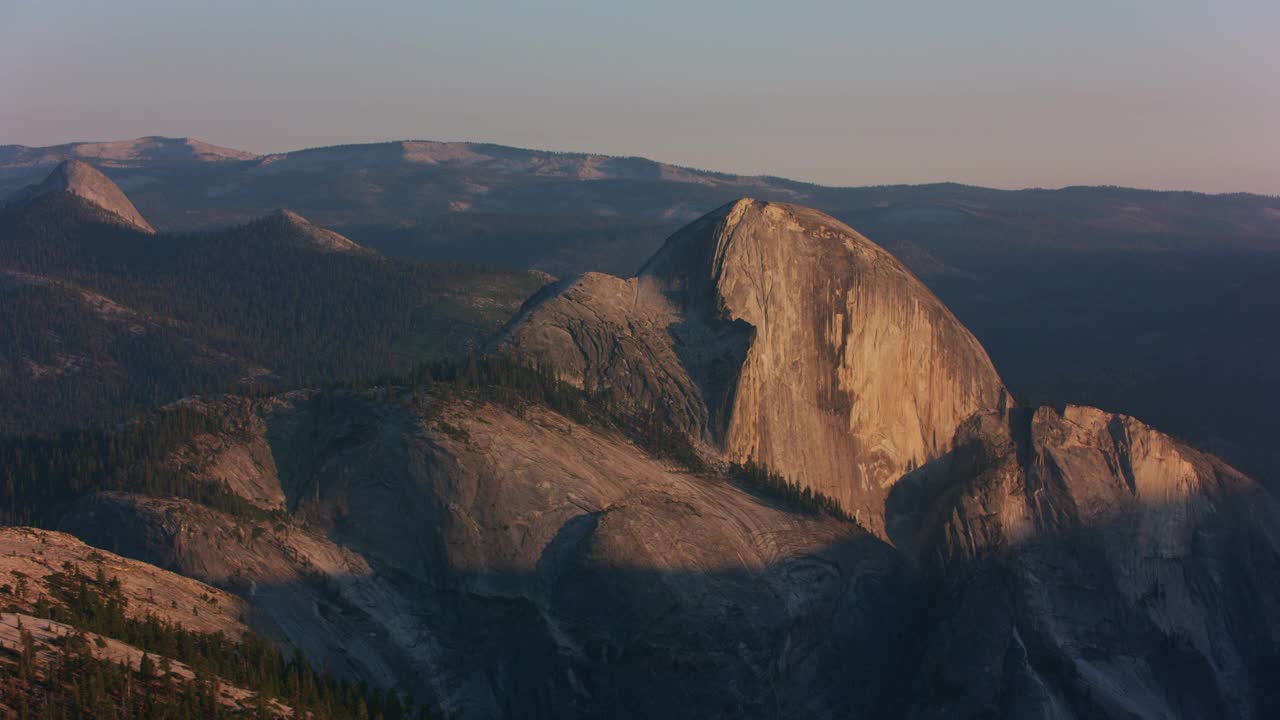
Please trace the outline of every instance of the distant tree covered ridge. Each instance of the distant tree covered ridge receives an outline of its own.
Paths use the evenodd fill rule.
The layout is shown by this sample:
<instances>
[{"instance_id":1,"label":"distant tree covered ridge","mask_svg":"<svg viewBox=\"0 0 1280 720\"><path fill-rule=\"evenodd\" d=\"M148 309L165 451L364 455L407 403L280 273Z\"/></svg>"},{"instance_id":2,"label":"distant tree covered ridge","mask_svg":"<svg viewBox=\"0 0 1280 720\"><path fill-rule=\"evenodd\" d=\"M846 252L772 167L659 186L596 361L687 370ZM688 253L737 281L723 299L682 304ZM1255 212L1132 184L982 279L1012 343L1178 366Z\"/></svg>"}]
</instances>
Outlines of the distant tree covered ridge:
<instances>
[{"instance_id":1,"label":"distant tree covered ridge","mask_svg":"<svg viewBox=\"0 0 1280 720\"><path fill-rule=\"evenodd\" d=\"M498 327L546 278L540 274L463 264L392 260L372 252L324 252L309 245L303 228L271 218L224 231L189 235L149 235L112 223L108 215L71 195L56 192L0 214L0 325L5 331L0 353L0 429L9 432L51 431L97 420L117 420L185 395L256 386L283 388L406 372L422 360L460 354Z\"/></svg>"}]
</instances>

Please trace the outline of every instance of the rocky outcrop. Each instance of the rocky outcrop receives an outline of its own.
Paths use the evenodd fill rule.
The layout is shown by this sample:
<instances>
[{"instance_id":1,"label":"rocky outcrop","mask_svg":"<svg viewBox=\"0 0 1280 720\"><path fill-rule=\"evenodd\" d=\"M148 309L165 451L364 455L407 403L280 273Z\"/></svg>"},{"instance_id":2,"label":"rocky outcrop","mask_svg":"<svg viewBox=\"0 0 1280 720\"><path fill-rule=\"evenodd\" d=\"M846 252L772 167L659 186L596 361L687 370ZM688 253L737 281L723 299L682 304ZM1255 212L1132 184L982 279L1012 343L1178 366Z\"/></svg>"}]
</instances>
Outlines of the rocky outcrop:
<instances>
[{"instance_id":1,"label":"rocky outcrop","mask_svg":"<svg viewBox=\"0 0 1280 720\"><path fill-rule=\"evenodd\" d=\"M96 169L84 162L77 160L66 160L60 164L39 184L28 187L11 200L10 204L17 204L49 193L66 192L74 195L111 214L129 226L147 233L155 232L117 185Z\"/></svg>"},{"instance_id":2,"label":"rocky outcrop","mask_svg":"<svg viewBox=\"0 0 1280 720\"><path fill-rule=\"evenodd\" d=\"M895 544L923 559L929 554L938 565L971 559L1041 537L1073 532L1082 527L1099 527L1120 516L1131 519L1127 529L1136 534L1123 544L1159 557L1188 551L1196 527L1218 511L1222 503L1238 504L1243 497L1260 512L1270 512L1271 504L1256 483L1212 456L1188 447L1130 417L1070 404L1061 408L1019 409L1006 414L975 416L956 433L956 451L906 476L895 488L887 510Z\"/></svg>"},{"instance_id":3,"label":"rocky outcrop","mask_svg":"<svg viewBox=\"0 0 1280 720\"><path fill-rule=\"evenodd\" d=\"M710 442L721 457L737 462L752 458L796 481L835 498L866 527L883 534L883 505L889 489L900 476L949 452L954 431L969 416L1006 407L1009 396L982 347L929 290L896 259L847 226L819 212L792 205L741 200L709 214L674 235L632 281L590 275L530 304L499 343L499 350L521 354L558 369L578 384L615 392L667 410L674 425Z\"/></svg>"},{"instance_id":4,"label":"rocky outcrop","mask_svg":"<svg viewBox=\"0 0 1280 720\"><path fill-rule=\"evenodd\" d=\"M974 418L961 429L955 452L903 480L890 499L890 529L899 547L912 552L953 598L933 634L917 688L918 717L993 714L1048 717L1269 717L1280 705L1256 679L1278 668L1280 640L1280 589L1274 579L1280 568L1280 513L1272 496L1237 471L1130 418L1070 405Z\"/></svg>"}]
</instances>

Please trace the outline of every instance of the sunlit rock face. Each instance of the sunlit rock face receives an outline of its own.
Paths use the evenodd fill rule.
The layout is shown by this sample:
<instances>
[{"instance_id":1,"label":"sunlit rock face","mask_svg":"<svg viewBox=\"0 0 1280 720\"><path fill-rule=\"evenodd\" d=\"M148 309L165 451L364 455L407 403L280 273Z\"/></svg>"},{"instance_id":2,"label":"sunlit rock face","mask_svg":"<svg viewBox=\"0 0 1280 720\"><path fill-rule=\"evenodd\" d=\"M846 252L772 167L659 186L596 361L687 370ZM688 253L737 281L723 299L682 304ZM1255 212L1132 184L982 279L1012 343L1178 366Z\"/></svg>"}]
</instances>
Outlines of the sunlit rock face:
<instances>
[{"instance_id":1,"label":"sunlit rock face","mask_svg":"<svg viewBox=\"0 0 1280 720\"><path fill-rule=\"evenodd\" d=\"M792 205L742 200L716 210L675 234L632 281L591 274L531 304L499 345L557 368L576 384L613 389L666 411L673 424L704 440L727 461L757 460L790 478L836 498L868 528L883 535L883 504L890 486L905 473L949 451L956 427L972 414L1005 408L1008 394L979 343L916 277L891 255L845 225L817 211Z\"/></svg>"},{"instance_id":2,"label":"sunlit rock face","mask_svg":"<svg viewBox=\"0 0 1280 720\"><path fill-rule=\"evenodd\" d=\"M1070 404L1060 409L1044 407L971 417L958 431L951 453L905 476L894 488L886 508L890 536L899 548L940 566L969 561L1008 547L1115 523L1125 539L1113 548L1135 558L1162 559L1183 557L1192 551L1198 529L1241 497L1263 499L1259 485L1219 459L1189 447L1131 417ZM1270 512L1270 499L1257 505L1258 512Z\"/></svg>"},{"instance_id":3,"label":"sunlit rock face","mask_svg":"<svg viewBox=\"0 0 1280 720\"><path fill-rule=\"evenodd\" d=\"M10 204L16 204L48 193L59 192L71 193L108 212L124 223L136 229L149 233L155 231L115 183L93 167L79 160L67 160L58 165L43 182L24 189L11 199Z\"/></svg>"},{"instance_id":4,"label":"sunlit rock face","mask_svg":"<svg viewBox=\"0 0 1280 720\"><path fill-rule=\"evenodd\" d=\"M948 451L956 426L973 413L1002 406L1006 392L987 355L976 340L925 286L891 255L845 225L817 211L790 205L741 200L674 235L642 271L642 277L656 277L693 323L746 323L752 334L731 401L721 443L727 456L737 461L751 456L792 478L837 498L867 526L880 531L883 502L889 486L907 471Z\"/></svg>"}]
</instances>

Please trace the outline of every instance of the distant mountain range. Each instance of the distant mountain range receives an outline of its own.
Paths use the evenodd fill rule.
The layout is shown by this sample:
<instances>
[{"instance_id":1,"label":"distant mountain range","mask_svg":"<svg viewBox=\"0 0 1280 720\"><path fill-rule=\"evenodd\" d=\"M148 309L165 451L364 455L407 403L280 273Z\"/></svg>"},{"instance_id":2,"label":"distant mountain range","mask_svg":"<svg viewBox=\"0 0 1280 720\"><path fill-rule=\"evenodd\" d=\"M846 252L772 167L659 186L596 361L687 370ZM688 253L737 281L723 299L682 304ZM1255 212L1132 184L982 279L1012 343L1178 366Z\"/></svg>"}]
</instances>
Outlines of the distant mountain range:
<instances>
[{"instance_id":1,"label":"distant mountain range","mask_svg":"<svg viewBox=\"0 0 1280 720\"><path fill-rule=\"evenodd\" d=\"M1209 195L1098 187L1004 191L947 183L917 186L827 187L768 176L742 176L681 167L640 158L530 150L490 144L407 141L326 147L260 156L184 138L150 137L127 141L65 144L51 147L0 146L0 196L41 179L54 165L73 158L95 164L126 190L142 212L162 229L200 228L245 221L281 205L290 207L326 226L389 225L400 228L420 226L448 213L612 218L667 227L687 223L710 208L747 194L764 199L807 203L843 219L871 221L886 226L957 225L1011 220L1032 214L1043 220L1077 222L1104 235L1196 235L1212 230L1247 244L1275 239L1280 199L1247 194ZM1092 247L1102 238L1078 238L1078 247Z\"/></svg>"},{"instance_id":2,"label":"distant mountain range","mask_svg":"<svg viewBox=\"0 0 1280 720\"><path fill-rule=\"evenodd\" d=\"M543 274L391 259L286 210L219 231L150 234L129 220L110 181L63 164L43 187L0 213L0 340L0 404L17 432L0 435L0 513L13 528L0 528L1 686L34 716L334 718L902 718L1274 718L1280 710L1280 501L1246 473L1133 417L1081 405L1019 402L980 342L912 270L866 236L818 209L742 197L675 231L632 278L592 272L550 283ZM1252 372L1253 363L1220 365L1210 343L1264 353L1269 346L1193 334L1175 367ZM1269 288L1247 285L1186 328L1268 302ZM1068 318L1091 274L1063 263L1078 290L1055 297ZM1172 404L1202 403L1199 389L1161 385ZM114 415L76 414L100 399L126 400ZM982 288L994 274L935 274ZM1040 344L1047 329L1027 324L1021 343ZM1235 324L1265 324L1271 314L1257 310ZM45 433L53 416L71 426ZM1091 352L1114 352L1100 337Z\"/></svg>"},{"instance_id":3,"label":"distant mountain range","mask_svg":"<svg viewBox=\"0 0 1280 720\"><path fill-rule=\"evenodd\" d=\"M82 161L68 160L55 167L45 180L22 191L0 213L0 325L6 329L0 347L0 433L50 432L126 418L137 412L195 393L346 382L409 371L420 363L465 353L494 331L548 278L540 273L384 257L289 210L279 210L242 225L201 233L156 233L113 182Z\"/></svg>"},{"instance_id":4,"label":"distant mountain range","mask_svg":"<svg viewBox=\"0 0 1280 720\"><path fill-rule=\"evenodd\" d=\"M119 142L77 143L41 148L0 146L0 195L40 181L60 162L73 158L91 164L118 184L147 221L162 231L203 231L243 225L285 206L364 247L392 257L472 262L542 270L562 278L593 270L628 277L679 226L739 196L804 204L832 214L892 252L926 282L979 338L1014 394L1046 402L1073 401L1131 413L1220 453L1264 478L1280 476L1280 459L1267 441L1246 440L1268 425L1263 408L1280 401L1280 384L1267 374L1255 378L1227 369L1239 366L1229 353L1189 352L1195 338L1211 334L1240 349L1266 346L1270 330L1232 300L1264 294L1280 275L1280 198L1246 194L1212 195L1096 186L1008 191L952 184L832 188L766 176L748 177L690 169L643 159L529 150L488 144L411 141L328 147L261 156L192 140L151 137ZM1172 384L1191 390L1176 400L1166 391Z\"/></svg>"}]
</instances>

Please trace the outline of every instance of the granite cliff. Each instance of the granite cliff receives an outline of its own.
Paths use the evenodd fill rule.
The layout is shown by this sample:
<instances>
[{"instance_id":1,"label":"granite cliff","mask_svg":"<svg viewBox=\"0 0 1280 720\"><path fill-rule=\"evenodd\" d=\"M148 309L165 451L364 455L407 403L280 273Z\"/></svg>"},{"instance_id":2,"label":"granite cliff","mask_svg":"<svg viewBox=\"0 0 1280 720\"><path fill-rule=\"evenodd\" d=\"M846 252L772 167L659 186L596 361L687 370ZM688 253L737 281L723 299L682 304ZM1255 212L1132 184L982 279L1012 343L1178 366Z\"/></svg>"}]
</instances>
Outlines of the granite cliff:
<instances>
[{"instance_id":1,"label":"granite cliff","mask_svg":"<svg viewBox=\"0 0 1280 720\"><path fill-rule=\"evenodd\" d=\"M1132 418L1082 406L1015 408L985 353L971 335L900 263L852 230L811 209L743 200L712 213L679 232L630 281L593 274L551 289L529 302L493 349L532 359L580 387L636 399L636 412L663 412L672 423L699 439L710 460L724 462L750 457L840 501L864 526L894 546L918 572L926 607L918 668L905 712L910 717L1261 717L1275 711L1277 699L1258 679L1276 668L1280 626L1280 590L1272 578L1280 561L1279 511L1272 496L1239 471Z\"/></svg>"},{"instance_id":2,"label":"granite cliff","mask_svg":"<svg viewBox=\"0 0 1280 720\"><path fill-rule=\"evenodd\" d=\"M883 535L883 508L890 486L904 474L949 452L956 428L972 414L1006 408L1010 399L989 358L975 339L916 277L891 255L839 221L809 208L744 199L716 210L672 236L633 280L590 274L530 302L496 346L556 369L567 381L589 389L610 391L642 407L660 406L681 429L705 442L713 455L737 463L749 458L838 500L869 529Z\"/></svg>"}]
</instances>

